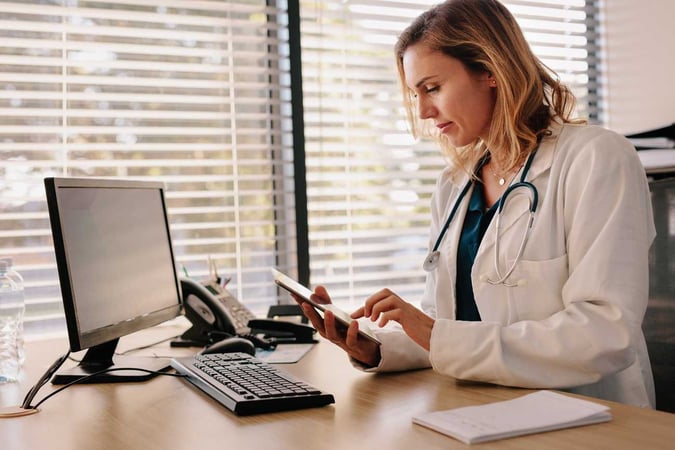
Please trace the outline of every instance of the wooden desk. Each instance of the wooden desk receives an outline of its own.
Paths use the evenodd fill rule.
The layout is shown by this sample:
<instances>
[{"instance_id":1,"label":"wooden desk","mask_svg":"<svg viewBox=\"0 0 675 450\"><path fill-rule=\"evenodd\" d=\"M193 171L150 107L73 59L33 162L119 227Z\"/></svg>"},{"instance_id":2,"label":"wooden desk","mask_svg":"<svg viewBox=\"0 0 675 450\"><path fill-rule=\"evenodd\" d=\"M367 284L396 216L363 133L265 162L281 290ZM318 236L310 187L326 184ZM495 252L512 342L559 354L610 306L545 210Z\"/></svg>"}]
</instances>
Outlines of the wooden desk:
<instances>
[{"instance_id":1,"label":"wooden desk","mask_svg":"<svg viewBox=\"0 0 675 450\"><path fill-rule=\"evenodd\" d=\"M530 391L456 381L427 370L381 375L362 373L353 368L340 350L326 341L314 347L298 364L282 365L287 370L335 396L336 404L326 407L245 417L237 417L183 380L171 377L158 377L146 382L126 384L76 385L54 396L43 404L39 413L25 417L0 420L0 446L3 450L72 449L96 450L139 449L346 449L451 449L468 447L460 442L412 423L410 418L417 413L510 399ZM603 401L609 405L614 418L612 422L479 444L480 449L573 449L577 448L646 449L671 449L675 438L675 415ZM24 377L19 384L0 385L0 406L16 404L42 373L68 347L64 340L29 343ZM133 336L133 346L156 341L157 337L179 334L177 328L161 327L143 335ZM185 354L186 349L170 349L166 343L151 349L158 355ZM38 395L38 400L56 388L48 383ZM122 348L129 348L128 337L121 341Z\"/></svg>"}]
</instances>

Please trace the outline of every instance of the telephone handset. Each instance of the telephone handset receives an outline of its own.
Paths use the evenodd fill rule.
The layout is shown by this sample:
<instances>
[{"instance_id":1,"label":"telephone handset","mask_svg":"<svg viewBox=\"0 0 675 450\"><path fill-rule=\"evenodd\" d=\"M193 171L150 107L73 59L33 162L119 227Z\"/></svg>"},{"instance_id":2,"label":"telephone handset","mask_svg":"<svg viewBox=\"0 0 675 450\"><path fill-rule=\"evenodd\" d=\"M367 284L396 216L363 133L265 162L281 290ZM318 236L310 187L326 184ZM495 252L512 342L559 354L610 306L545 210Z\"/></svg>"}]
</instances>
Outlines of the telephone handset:
<instances>
[{"instance_id":1,"label":"telephone handset","mask_svg":"<svg viewBox=\"0 0 675 450\"><path fill-rule=\"evenodd\" d=\"M227 291L214 283L201 283L189 278L181 278L181 285L184 309L186 318L192 323L192 327L182 334L180 341L174 341L171 345L188 345L203 346L229 336L243 336L252 340L256 346L263 347L270 342L266 340L258 340L255 336L260 333L272 338L277 342L314 342L313 335L316 330L310 326L278 320L264 319L258 319L246 306L242 304Z\"/></svg>"}]
</instances>

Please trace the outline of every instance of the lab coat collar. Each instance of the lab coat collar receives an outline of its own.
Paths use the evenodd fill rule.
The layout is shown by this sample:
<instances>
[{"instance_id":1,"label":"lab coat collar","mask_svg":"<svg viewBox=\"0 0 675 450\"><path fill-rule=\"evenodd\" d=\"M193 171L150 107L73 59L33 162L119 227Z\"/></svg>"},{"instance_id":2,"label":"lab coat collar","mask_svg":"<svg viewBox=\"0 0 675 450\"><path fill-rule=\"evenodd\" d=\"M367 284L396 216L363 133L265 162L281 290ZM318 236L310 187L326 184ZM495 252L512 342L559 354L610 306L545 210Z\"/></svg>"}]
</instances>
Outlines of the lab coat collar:
<instances>
[{"instance_id":1,"label":"lab coat collar","mask_svg":"<svg viewBox=\"0 0 675 450\"><path fill-rule=\"evenodd\" d=\"M526 181L532 182L537 179L538 176L550 169L553 159L555 148L562 129L562 125L558 121L554 121L549 127L550 134L542 139L530 168L526 176ZM518 180L522 174L522 172L517 175Z\"/></svg>"}]
</instances>

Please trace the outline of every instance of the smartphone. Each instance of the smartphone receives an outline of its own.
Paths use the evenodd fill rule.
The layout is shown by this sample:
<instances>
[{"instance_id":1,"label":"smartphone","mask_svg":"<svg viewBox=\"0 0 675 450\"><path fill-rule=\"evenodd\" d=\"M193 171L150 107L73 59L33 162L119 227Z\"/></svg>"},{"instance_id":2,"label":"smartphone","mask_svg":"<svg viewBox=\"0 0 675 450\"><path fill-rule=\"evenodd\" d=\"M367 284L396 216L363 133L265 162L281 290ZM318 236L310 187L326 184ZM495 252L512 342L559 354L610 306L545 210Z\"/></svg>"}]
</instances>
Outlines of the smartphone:
<instances>
[{"instance_id":1,"label":"smartphone","mask_svg":"<svg viewBox=\"0 0 675 450\"><path fill-rule=\"evenodd\" d=\"M348 327L353 320L348 313L332 304L324 304L318 303L311 299L313 292L309 289L293 279L274 268L271 268L275 283L289 292L296 295L311 305L321 313L328 311L333 313L337 321ZM372 341L379 345L382 343L371 330L366 327L359 326L359 334L363 337Z\"/></svg>"}]
</instances>

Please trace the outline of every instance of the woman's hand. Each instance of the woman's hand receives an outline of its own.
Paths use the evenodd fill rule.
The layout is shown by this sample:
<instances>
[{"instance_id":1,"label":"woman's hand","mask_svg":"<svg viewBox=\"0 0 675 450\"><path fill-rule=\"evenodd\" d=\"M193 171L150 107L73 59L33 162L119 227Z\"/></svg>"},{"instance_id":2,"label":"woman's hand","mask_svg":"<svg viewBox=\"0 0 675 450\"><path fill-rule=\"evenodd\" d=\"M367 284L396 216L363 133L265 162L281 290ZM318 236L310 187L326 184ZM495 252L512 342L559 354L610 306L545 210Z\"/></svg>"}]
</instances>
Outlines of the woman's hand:
<instances>
[{"instance_id":1,"label":"woman's hand","mask_svg":"<svg viewBox=\"0 0 675 450\"><path fill-rule=\"evenodd\" d=\"M323 313L323 319L309 303L300 299L303 311L306 316L320 335L337 345L347 352L349 356L362 363L368 366L373 367L379 365L380 357L379 345L358 335L358 324L355 320L347 327L336 321L334 314L328 310ZM315 302L323 304L330 304L331 300L324 286L317 286L312 297Z\"/></svg>"},{"instance_id":2,"label":"woman's hand","mask_svg":"<svg viewBox=\"0 0 675 450\"><path fill-rule=\"evenodd\" d=\"M417 308L399 297L394 293L388 289L383 289L367 299L364 306L355 311L351 316L353 318L365 317L369 318L374 322L379 319L379 326L384 326L391 320L398 322L403 328L407 335L419 345L428 351L430 347L431 332L435 321Z\"/></svg>"}]
</instances>

